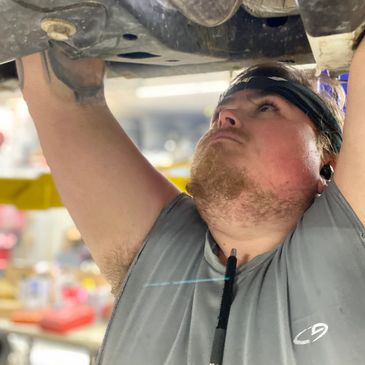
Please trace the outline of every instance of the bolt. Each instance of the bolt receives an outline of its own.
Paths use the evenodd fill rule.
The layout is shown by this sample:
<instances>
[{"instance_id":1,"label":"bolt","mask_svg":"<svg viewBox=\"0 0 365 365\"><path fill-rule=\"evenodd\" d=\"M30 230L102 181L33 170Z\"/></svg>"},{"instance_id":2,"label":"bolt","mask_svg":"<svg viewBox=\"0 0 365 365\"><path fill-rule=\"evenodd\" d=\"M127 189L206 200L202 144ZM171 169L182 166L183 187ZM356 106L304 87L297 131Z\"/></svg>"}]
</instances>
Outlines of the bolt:
<instances>
[{"instance_id":1,"label":"bolt","mask_svg":"<svg viewBox=\"0 0 365 365\"><path fill-rule=\"evenodd\" d=\"M49 38L54 40L61 41L65 41L67 40L76 33L76 29L75 25L68 21L63 19L51 18L46 18L41 21L41 29L46 32Z\"/></svg>"}]
</instances>

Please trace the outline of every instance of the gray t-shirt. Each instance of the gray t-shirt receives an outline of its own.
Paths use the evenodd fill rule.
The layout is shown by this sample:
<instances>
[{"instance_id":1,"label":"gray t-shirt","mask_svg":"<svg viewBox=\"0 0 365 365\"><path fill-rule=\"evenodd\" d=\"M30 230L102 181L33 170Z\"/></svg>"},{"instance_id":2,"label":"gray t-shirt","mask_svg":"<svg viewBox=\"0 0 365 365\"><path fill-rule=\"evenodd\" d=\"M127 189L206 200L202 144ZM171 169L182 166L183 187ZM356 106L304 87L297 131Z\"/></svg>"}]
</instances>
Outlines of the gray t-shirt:
<instances>
[{"instance_id":1,"label":"gray t-shirt","mask_svg":"<svg viewBox=\"0 0 365 365\"><path fill-rule=\"evenodd\" d=\"M365 359L365 229L334 183L332 181L323 194L317 198L282 244L271 251L261 255L238 268L234 288L234 296L228 324L223 361L223 365L265 365L270 364L297 365L364 365ZM99 358L99 365L208 365L223 290L225 269L216 255L216 245L208 233L207 227L200 217L191 198L182 193L162 212L132 265L114 309L113 313Z\"/></svg>"}]
</instances>

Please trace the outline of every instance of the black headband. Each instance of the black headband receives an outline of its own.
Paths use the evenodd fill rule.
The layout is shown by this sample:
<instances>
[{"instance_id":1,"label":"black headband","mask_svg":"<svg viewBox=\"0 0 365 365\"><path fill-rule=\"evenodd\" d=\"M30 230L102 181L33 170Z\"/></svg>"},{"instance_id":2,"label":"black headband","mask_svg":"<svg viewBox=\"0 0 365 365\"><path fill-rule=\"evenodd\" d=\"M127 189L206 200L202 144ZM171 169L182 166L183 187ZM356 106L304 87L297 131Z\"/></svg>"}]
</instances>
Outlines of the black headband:
<instances>
[{"instance_id":1,"label":"black headband","mask_svg":"<svg viewBox=\"0 0 365 365\"><path fill-rule=\"evenodd\" d=\"M319 130L324 132L331 142L334 152L338 153L342 143L342 131L339 122L320 97L311 90L297 82L277 77L271 77L256 76L234 82L220 97L218 104L219 106L225 98L240 90L249 89L258 89L281 96L300 109L309 117Z\"/></svg>"}]
</instances>

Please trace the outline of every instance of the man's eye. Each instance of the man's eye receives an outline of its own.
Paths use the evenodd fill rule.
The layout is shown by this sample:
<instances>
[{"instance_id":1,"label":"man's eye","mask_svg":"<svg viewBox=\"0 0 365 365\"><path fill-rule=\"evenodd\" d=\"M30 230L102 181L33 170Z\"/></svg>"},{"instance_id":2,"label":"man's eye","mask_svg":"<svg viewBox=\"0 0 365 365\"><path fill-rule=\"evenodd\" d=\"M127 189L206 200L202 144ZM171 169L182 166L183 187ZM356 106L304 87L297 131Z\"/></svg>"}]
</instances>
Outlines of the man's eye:
<instances>
[{"instance_id":1,"label":"man's eye","mask_svg":"<svg viewBox=\"0 0 365 365\"><path fill-rule=\"evenodd\" d=\"M279 109L273 103L267 102L263 102L265 103L261 103L258 107L258 110L261 112L265 112L276 111Z\"/></svg>"}]
</instances>

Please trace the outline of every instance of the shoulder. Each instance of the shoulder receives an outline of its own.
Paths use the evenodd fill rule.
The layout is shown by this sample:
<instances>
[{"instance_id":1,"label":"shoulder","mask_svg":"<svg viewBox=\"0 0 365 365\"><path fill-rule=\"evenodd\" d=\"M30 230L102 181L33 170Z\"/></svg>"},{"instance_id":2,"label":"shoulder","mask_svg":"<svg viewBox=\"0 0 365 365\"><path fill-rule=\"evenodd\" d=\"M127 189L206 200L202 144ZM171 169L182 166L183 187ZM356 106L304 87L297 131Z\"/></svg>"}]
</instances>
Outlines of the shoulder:
<instances>
[{"instance_id":1,"label":"shoulder","mask_svg":"<svg viewBox=\"0 0 365 365\"><path fill-rule=\"evenodd\" d=\"M314 199L313 203L304 214L302 220L302 224L305 224L305 227L309 229L316 227L323 229L331 229L336 226L336 230L341 228L345 229L352 228L358 231L363 231L364 227L361 220L346 197L338 186L335 180L331 180L322 194Z\"/></svg>"},{"instance_id":2,"label":"shoulder","mask_svg":"<svg viewBox=\"0 0 365 365\"><path fill-rule=\"evenodd\" d=\"M308 267L317 266L324 267L328 262L332 268L336 264L343 265L352 262L358 258L364 256L365 261L365 229L361 221L334 181L331 181L321 196L315 198L313 204L309 207L286 240L286 244L287 252L292 262L297 262L297 268L301 266Z\"/></svg>"},{"instance_id":3,"label":"shoulder","mask_svg":"<svg viewBox=\"0 0 365 365\"><path fill-rule=\"evenodd\" d=\"M157 259L161 259L164 251L166 253L167 245L172 250L179 250L178 246L184 240L184 245L188 245L189 241L194 241L193 237L199 237L204 235L206 230L206 226L199 214L192 198L185 193L181 193L164 207L150 231L144 240L140 245L140 248L134 252L129 252L130 261L126 263L124 258L126 255L120 249L116 250L108 255L107 269L104 274L112 285L112 293L115 295L119 292L130 273L141 258L145 262L138 267L144 266L144 270L148 270L148 265L153 264Z\"/></svg>"}]
</instances>

